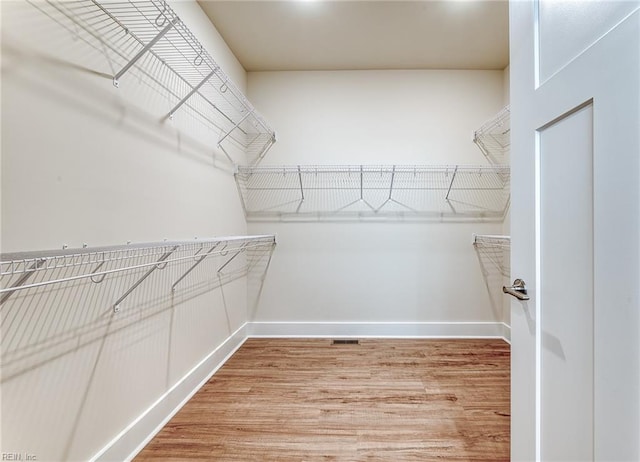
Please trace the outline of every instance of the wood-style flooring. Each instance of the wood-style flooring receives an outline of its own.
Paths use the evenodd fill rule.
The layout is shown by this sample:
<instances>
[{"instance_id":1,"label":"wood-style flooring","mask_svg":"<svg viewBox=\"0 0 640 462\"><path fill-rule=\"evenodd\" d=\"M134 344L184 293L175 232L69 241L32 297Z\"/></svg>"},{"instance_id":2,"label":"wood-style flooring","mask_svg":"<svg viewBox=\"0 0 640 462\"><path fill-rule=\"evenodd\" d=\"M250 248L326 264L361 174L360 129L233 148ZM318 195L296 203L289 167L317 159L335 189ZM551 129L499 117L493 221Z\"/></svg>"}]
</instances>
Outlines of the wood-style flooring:
<instances>
[{"instance_id":1,"label":"wood-style flooring","mask_svg":"<svg viewBox=\"0 0 640 462\"><path fill-rule=\"evenodd\" d=\"M192 399L174 417L134 460L141 462L151 460L174 461L194 460L211 461L428 461L434 460L477 461L509 461L510 431L510 347L503 340L412 340L362 339L359 345L332 345L330 339L249 339Z\"/></svg>"}]
</instances>

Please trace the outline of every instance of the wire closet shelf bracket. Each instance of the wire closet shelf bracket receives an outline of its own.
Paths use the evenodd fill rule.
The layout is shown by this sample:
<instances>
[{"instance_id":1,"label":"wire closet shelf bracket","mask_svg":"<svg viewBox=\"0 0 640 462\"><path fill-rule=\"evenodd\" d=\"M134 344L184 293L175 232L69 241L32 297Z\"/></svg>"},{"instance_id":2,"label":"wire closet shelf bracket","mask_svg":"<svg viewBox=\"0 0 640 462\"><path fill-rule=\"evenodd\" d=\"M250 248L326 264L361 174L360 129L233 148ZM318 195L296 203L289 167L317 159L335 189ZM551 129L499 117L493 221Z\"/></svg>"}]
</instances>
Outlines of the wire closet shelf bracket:
<instances>
[{"instance_id":1,"label":"wire closet shelf bracket","mask_svg":"<svg viewBox=\"0 0 640 462\"><path fill-rule=\"evenodd\" d=\"M246 162L232 162L253 165L260 161L275 141L275 132L227 75L201 43L165 0L78 0L73 2L53 1L48 4L72 22L70 28L75 34L81 28L91 41L108 50L114 73L113 84L118 87L131 84L126 80L134 71L159 86L168 97L172 106L165 117L171 118L179 111L185 110L203 120L219 132L218 145L229 158L228 143L232 143L246 154Z\"/></svg>"},{"instance_id":2,"label":"wire closet shelf bracket","mask_svg":"<svg viewBox=\"0 0 640 462\"><path fill-rule=\"evenodd\" d=\"M99 285L109 278L118 279L111 294L113 312L119 312L123 303L137 288L155 272L171 267L170 290L175 293L195 274L195 270L205 268L200 276L209 279L214 279L220 285L245 275L261 261L270 262L271 254L276 242L274 235L239 236L187 241L168 241L156 243L133 244L120 246L0 254L0 307L19 293L40 290L49 286L71 285L89 281Z\"/></svg>"},{"instance_id":3,"label":"wire closet shelf bracket","mask_svg":"<svg viewBox=\"0 0 640 462\"><path fill-rule=\"evenodd\" d=\"M382 165L311 166L300 166L239 167L236 174L236 180L242 199L247 219L253 221L383 218L402 219L467 219L493 221L502 221L509 204L510 171L508 166L469 166L465 165L433 166Z\"/></svg>"}]
</instances>

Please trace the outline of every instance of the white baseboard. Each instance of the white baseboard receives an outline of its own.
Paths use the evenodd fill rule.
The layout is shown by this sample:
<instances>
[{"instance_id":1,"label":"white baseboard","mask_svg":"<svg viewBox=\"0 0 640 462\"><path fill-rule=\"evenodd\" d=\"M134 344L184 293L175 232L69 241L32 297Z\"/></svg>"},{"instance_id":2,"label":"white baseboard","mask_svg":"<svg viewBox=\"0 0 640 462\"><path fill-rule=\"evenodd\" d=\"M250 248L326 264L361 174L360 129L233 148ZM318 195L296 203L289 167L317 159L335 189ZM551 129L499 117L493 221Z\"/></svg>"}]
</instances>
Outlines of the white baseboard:
<instances>
[{"instance_id":1,"label":"white baseboard","mask_svg":"<svg viewBox=\"0 0 640 462\"><path fill-rule=\"evenodd\" d=\"M245 323L224 342L208 355L144 412L91 459L91 461L128 461L133 459L144 447L182 407L211 377L247 339L247 323Z\"/></svg>"},{"instance_id":2,"label":"white baseboard","mask_svg":"<svg viewBox=\"0 0 640 462\"><path fill-rule=\"evenodd\" d=\"M500 338L510 342L510 327L501 322L251 322L247 324L247 337L313 337L404 338Z\"/></svg>"}]
</instances>

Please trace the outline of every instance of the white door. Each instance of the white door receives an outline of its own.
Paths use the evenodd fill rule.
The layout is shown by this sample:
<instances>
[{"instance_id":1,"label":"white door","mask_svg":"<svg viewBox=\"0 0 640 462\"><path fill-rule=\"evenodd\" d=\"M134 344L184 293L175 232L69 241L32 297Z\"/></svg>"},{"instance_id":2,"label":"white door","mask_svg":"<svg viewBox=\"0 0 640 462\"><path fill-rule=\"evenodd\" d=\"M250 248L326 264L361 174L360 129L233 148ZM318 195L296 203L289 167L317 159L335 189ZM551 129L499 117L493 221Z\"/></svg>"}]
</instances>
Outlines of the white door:
<instances>
[{"instance_id":1,"label":"white door","mask_svg":"<svg viewBox=\"0 0 640 462\"><path fill-rule=\"evenodd\" d=\"M512 0L510 7L511 88L512 225L512 277L524 279L530 300L511 300L512 365L512 460L552 461L640 461L640 47L640 2L603 0Z\"/></svg>"}]
</instances>

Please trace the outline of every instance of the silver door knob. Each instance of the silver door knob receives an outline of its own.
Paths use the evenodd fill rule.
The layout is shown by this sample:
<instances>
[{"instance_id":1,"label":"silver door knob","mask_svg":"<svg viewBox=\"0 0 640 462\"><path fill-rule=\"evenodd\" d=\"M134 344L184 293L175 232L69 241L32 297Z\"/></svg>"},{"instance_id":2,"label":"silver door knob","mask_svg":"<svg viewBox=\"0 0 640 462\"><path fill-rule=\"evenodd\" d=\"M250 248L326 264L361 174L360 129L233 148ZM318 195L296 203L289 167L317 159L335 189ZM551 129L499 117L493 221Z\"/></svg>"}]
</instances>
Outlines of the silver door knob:
<instances>
[{"instance_id":1,"label":"silver door knob","mask_svg":"<svg viewBox=\"0 0 640 462\"><path fill-rule=\"evenodd\" d=\"M525 281L521 279L515 279L512 286L507 287L505 286L502 287L503 292L513 296L521 300L529 300L529 296L527 294L527 290L525 285Z\"/></svg>"}]
</instances>

